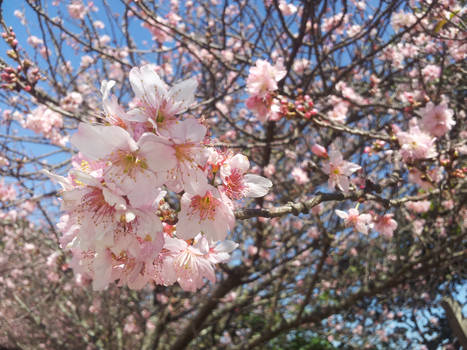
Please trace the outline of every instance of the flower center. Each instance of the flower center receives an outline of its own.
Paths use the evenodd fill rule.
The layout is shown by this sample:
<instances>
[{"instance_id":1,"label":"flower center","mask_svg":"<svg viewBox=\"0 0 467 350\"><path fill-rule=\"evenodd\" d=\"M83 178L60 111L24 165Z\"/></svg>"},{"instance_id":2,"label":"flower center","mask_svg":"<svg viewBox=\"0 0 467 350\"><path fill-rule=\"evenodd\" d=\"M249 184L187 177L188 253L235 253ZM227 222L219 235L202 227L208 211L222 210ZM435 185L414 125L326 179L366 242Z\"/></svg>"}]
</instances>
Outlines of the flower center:
<instances>
[{"instance_id":1,"label":"flower center","mask_svg":"<svg viewBox=\"0 0 467 350\"><path fill-rule=\"evenodd\" d=\"M243 191L245 190L245 186L243 182L243 176L241 172L237 169L233 169L230 176L226 177L224 181L225 185L224 189L226 194L231 198L235 199L239 199L243 197Z\"/></svg>"},{"instance_id":2,"label":"flower center","mask_svg":"<svg viewBox=\"0 0 467 350\"><path fill-rule=\"evenodd\" d=\"M181 145L176 145L174 146L175 150L175 155L178 161L181 162L185 161L192 162L193 162L193 158L190 153L192 145L188 144L179 144Z\"/></svg>"},{"instance_id":3,"label":"flower center","mask_svg":"<svg viewBox=\"0 0 467 350\"><path fill-rule=\"evenodd\" d=\"M130 175L139 168L145 170L148 168L147 164L145 159L139 158L135 153L129 153L119 152L113 160L112 158L112 163L116 166L122 167L124 174Z\"/></svg>"},{"instance_id":4,"label":"flower center","mask_svg":"<svg viewBox=\"0 0 467 350\"><path fill-rule=\"evenodd\" d=\"M81 204L81 210L84 215L89 215L89 213L93 213L91 215L95 223L104 218L113 218L116 211L115 207L108 204L105 199L101 189L95 188L90 192L86 194L82 197Z\"/></svg>"},{"instance_id":5,"label":"flower center","mask_svg":"<svg viewBox=\"0 0 467 350\"><path fill-rule=\"evenodd\" d=\"M216 209L219 203L217 199L213 197L211 192L207 190L206 195L202 197L198 195L193 197L191 201L190 207L192 208L192 215L196 211L198 212L201 219L203 220L207 219L214 220Z\"/></svg>"}]
</instances>

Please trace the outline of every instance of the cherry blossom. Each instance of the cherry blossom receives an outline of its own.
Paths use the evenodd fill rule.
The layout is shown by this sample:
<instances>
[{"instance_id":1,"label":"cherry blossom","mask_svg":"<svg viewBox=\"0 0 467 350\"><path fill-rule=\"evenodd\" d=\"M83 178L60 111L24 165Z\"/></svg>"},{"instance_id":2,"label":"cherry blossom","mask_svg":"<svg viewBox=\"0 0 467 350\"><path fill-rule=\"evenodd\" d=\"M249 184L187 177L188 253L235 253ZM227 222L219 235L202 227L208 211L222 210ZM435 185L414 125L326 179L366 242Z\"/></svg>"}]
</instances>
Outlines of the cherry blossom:
<instances>
[{"instance_id":1,"label":"cherry blossom","mask_svg":"<svg viewBox=\"0 0 467 350\"><path fill-rule=\"evenodd\" d=\"M374 223L374 229L382 234L387 238L392 238L393 234L393 232L397 229L398 225L396 221L393 219L394 215L395 214L389 213L391 214L386 214L382 216L378 216Z\"/></svg>"},{"instance_id":2,"label":"cherry blossom","mask_svg":"<svg viewBox=\"0 0 467 350\"><path fill-rule=\"evenodd\" d=\"M331 150L329 153L329 159L323 166L323 171L329 175L328 185L329 189L333 190L336 186L344 192L349 192L349 178L353 173L361 168L359 165L344 160L342 155L339 151L335 150Z\"/></svg>"},{"instance_id":3,"label":"cherry blossom","mask_svg":"<svg viewBox=\"0 0 467 350\"><path fill-rule=\"evenodd\" d=\"M225 156L206 144L207 127L193 117L178 120L178 115L192 104L196 85L194 80L184 81L169 90L150 64L130 71L130 81L136 95L137 107L127 112L110 92L115 81L103 81L101 87L105 125L81 123L70 141L80 152L72 160L73 169L64 177L44 171L47 176L62 185L62 209L64 213L58 226L63 235L60 240L62 247L73 252L71 265L76 275L91 279L95 290L102 290L115 281L132 289L140 289L152 282L167 285L177 281L186 290L194 291L202 285L204 278L215 282L214 265L228 260L229 254L238 245L232 242L216 243L224 240L235 223L232 200L247 197L261 197L267 194L272 184L268 179L248 172L250 165L248 158L240 154ZM167 193L164 188L177 193L184 192L180 199L181 207L175 227L161 221L167 214L164 198ZM208 174L213 182L218 188L208 184Z\"/></svg>"},{"instance_id":4,"label":"cherry blossom","mask_svg":"<svg viewBox=\"0 0 467 350\"><path fill-rule=\"evenodd\" d=\"M81 20L85 17L87 10L82 1L78 0L74 0L72 3L67 6L69 14L72 18Z\"/></svg>"},{"instance_id":5,"label":"cherry blossom","mask_svg":"<svg viewBox=\"0 0 467 350\"><path fill-rule=\"evenodd\" d=\"M171 125L166 130L160 130L161 137L153 134L149 135L145 141L145 145L150 149L161 152L160 154L164 156L164 162L155 160L150 166L154 168L165 179L165 183L170 190L177 192L184 190L194 194L207 183L206 176L202 169L207 160L208 153L202 142L206 134L206 128L194 119L189 118L183 121L179 121Z\"/></svg>"},{"instance_id":6,"label":"cherry blossom","mask_svg":"<svg viewBox=\"0 0 467 350\"><path fill-rule=\"evenodd\" d=\"M128 113L137 121L145 121L149 119L160 126L169 124L174 121L176 115L185 111L194 101L194 93L197 86L196 80L192 78L181 82L170 88L164 83L156 72L156 67L153 65L143 65L145 66L133 68L130 72L130 82L137 99L137 107Z\"/></svg>"},{"instance_id":7,"label":"cherry blossom","mask_svg":"<svg viewBox=\"0 0 467 350\"><path fill-rule=\"evenodd\" d=\"M54 0L50 3L37 1L3 18L4 59L0 63L1 114L0 187L0 251L0 345L47 349L96 347L120 348L163 347L171 348L216 347L220 339L237 348L274 346L307 334L310 319L314 324L312 337L341 344L352 342L357 348L388 347L404 344L417 348L424 339L402 334L409 313L423 329L435 330L435 321L419 319L423 303L437 304L440 291L454 296L461 282L445 278L459 273L465 253L462 248L467 215L462 192L466 179L466 115L462 100L463 65L467 51L463 29L466 10L458 0L401 3L395 0L335 2L334 6L308 6L301 1L269 0L255 2L189 1L172 0L148 7L144 1L127 1L98 9L96 1ZM63 188L57 193L45 175L37 172L40 168ZM297 333L282 325L290 321Z\"/></svg>"},{"instance_id":8,"label":"cherry blossom","mask_svg":"<svg viewBox=\"0 0 467 350\"><path fill-rule=\"evenodd\" d=\"M249 75L247 81L247 90L250 95L246 102L247 107L252 110L259 117L260 121L264 122L269 118L277 119L280 108L279 102L271 93L278 89L277 83L285 77L286 73L281 61L278 62L273 66L268 62L264 60L257 60L255 66L250 69Z\"/></svg>"},{"instance_id":9,"label":"cherry blossom","mask_svg":"<svg viewBox=\"0 0 467 350\"><path fill-rule=\"evenodd\" d=\"M220 167L220 174L223 184L220 189L231 199L240 199L244 197L262 197L266 195L272 185L271 181L261 176L254 174L246 174L246 173L250 167L250 163L247 157L241 154L237 154L229 157L223 161Z\"/></svg>"},{"instance_id":10,"label":"cherry blossom","mask_svg":"<svg viewBox=\"0 0 467 350\"><path fill-rule=\"evenodd\" d=\"M3 201L11 201L15 199L16 199L17 194L15 189L13 185L11 184L5 185L4 180L5 179L1 179L0 182L0 200Z\"/></svg>"},{"instance_id":11,"label":"cherry blossom","mask_svg":"<svg viewBox=\"0 0 467 350\"><path fill-rule=\"evenodd\" d=\"M199 194L193 194L185 193L181 199L181 210L179 214L179 220L177 224L177 234L180 238L187 239L193 238L197 232L201 232L212 241L224 240L227 235L228 231L232 229L235 219L232 209L232 204L229 199L215 188L207 184L204 189L200 189Z\"/></svg>"},{"instance_id":12,"label":"cherry blossom","mask_svg":"<svg viewBox=\"0 0 467 350\"><path fill-rule=\"evenodd\" d=\"M177 238L167 237L164 247L166 257L163 261L161 268L162 270L161 274L164 278L165 284L171 284L178 282L184 290L193 291L201 287L204 283L204 277L214 283L216 280L213 264L229 261L230 257L230 253L239 245L231 241L224 241L212 246L210 245L208 240L204 236L198 235L194 239L194 244L190 245L185 241Z\"/></svg>"},{"instance_id":13,"label":"cherry blossom","mask_svg":"<svg viewBox=\"0 0 467 350\"><path fill-rule=\"evenodd\" d=\"M151 147L152 134L143 135L136 143L127 131L117 126L105 126L80 124L78 132L73 135L71 142L86 156L93 160L110 162L104 171L103 177L109 187L122 194L127 195L132 205L138 206L154 200L160 192L158 188L164 181L156 175L154 171L162 171L170 169L170 162L162 162L164 158L164 153L171 150L166 146L162 145L155 149Z\"/></svg>"},{"instance_id":14,"label":"cherry blossom","mask_svg":"<svg viewBox=\"0 0 467 350\"><path fill-rule=\"evenodd\" d=\"M290 3L288 3L284 0L280 0L279 3L279 8L285 16L289 16L292 15L297 12L297 9L295 5Z\"/></svg>"},{"instance_id":15,"label":"cherry blossom","mask_svg":"<svg viewBox=\"0 0 467 350\"><path fill-rule=\"evenodd\" d=\"M280 61L273 66L268 62L264 60L257 60L255 66L250 69L249 75L247 81L247 90L251 95L256 96L263 98L271 92L277 90L278 87L277 82L278 82L285 77L286 73L285 69Z\"/></svg>"},{"instance_id":16,"label":"cherry blossom","mask_svg":"<svg viewBox=\"0 0 467 350\"><path fill-rule=\"evenodd\" d=\"M422 116L421 124L424 130L428 131L432 135L437 137L441 137L447 133L456 123L453 117L453 111L449 109L446 102L444 102L439 105L435 105L430 101L425 107L419 110L418 114Z\"/></svg>"},{"instance_id":17,"label":"cherry blossom","mask_svg":"<svg viewBox=\"0 0 467 350\"><path fill-rule=\"evenodd\" d=\"M40 106L33 110L27 117L26 121L22 123L24 127L32 130L38 134L42 134L54 143L64 145L67 139L68 138L62 136L59 131L63 125L63 121L62 116L58 113L50 109L45 106Z\"/></svg>"},{"instance_id":18,"label":"cherry blossom","mask_svg":"<svg viewBox=\"0 0 467 350\"><path fill-rule=\"evenodd\" d=\"M335 210L336 214L343 219L346 226L352 226L359 232L364 234L368 234L368 230L372 227L371 223L372 219L370 214L360 214L358 209L351 208L348 212L346 212L339 210Z\"/></svg>"},{"instance_id":19,"label":"cherry blossom","mask_svg":"<svg viewBox=\"0 0 467 350\"><path fill-rule=\"evenodd\" d=\"M411 125L408 132L400 131L396 134L398 140L401 147L401 154L405 162L421 159L425 159L430 158L436 156L435 143L434 144L435 139L428 134L420 130L419 125Z\"/></svg>"},{"instance_id":20,"label":"cherry blossom","mask_svg":"<svg viewBox=\"0 0 467 350\"><path fill-rule=\"evenodd\" d=\"M309 178L306 172L302 169L298 167L296 167L292 170L291 174L295 181L296 182L299 184L304 184L309 182Z\"/></svg>"}]
</instances>

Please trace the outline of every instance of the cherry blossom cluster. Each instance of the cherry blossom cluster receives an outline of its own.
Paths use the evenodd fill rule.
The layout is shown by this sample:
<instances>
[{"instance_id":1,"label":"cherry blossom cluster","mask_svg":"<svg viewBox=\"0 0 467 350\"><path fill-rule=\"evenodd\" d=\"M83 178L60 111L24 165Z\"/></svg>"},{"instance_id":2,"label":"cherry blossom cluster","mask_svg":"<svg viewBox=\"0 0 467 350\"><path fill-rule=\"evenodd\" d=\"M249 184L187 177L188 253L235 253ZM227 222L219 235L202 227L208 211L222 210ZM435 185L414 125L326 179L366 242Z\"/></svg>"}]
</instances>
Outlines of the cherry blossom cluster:
<instances>
[{"instance_id":1,"label":"cherry blossom cluster","mask_svg":"<svg viewBox=\"0 0 467 350\"><path fill-rule=\"evenodd\" d=\"M396 135L401 148L401 154L405 162L409 163L419 159L429 159L437 156L436 147L436 141L449 132L456 122L453 117L453 111L448 108L446 100L437 105L429 101L425 107L416 112L421 118L420 120L416 118L411 119L409 125L409 131L405 132L401 130L397 126L393 126Z\"/></svg>"},{"instance_id":2,"label":"cherry blossom cluster","mask_svg":"<svg viewBox=\"0 0 467 350\"><path fill-rule=\"evenodd\" d=\"M234 201L247 197L260 197L266 195L273 183L261 176L247 173L250 166L248 158L240 154L220 151L210 146L207 136L208 129L199 119L181 115L194 103L197 84L195 79L184 80L170 88L158 76L155 65L145 65L131 69L129 77L135 96L129 110L124 109L111 92L115 81L104 81L101 88L105 123L98 125L82 123L70 141L80 152L73 160L73 168L66 177L48 174L62 185L62 209L65 213L58 225L63 234L61 241L63 247L72 251L73 257L71 265L76 273L85 278L92 278L94 290L103 290L113 281L137 290L152 282L166 286L178 282L183 289L193 291L201 287L206 279L215 282L214 264L228 261L237 244L225 239L235 223ZM179 200L178 222L174 220L174 210L168 210L169 204Z\"/></svg>"},{"instance_id":3,"label":"cherry blossom cluster","mask_svg":"<svg viewBox=\"0 0 467 350\"><path fill-rule=\"evenodd\" d=\"M281 61L279 61L273 66L268 62L264 60L258 60L253 68L251 68L247 80L247 91L250 96L246 101L246 105L258 118L261 122L265 122L268 120L278 120L281 115L281 107L280 102L275 92L278 88L277 83L285 77L286 71Z\"/></svg>"},{"instance_id":4,"label":"cherry blossom cluster","mask_svg":"<svg viewBox=\"0 0 467 350\"><path fill-rule=\"evenodd\" d=\"M416 117L410 120L409 130L407 132L400 130L397 126L393 126L396 135L401 148L401 154L405 162L412 162L418 159L429 159L437 156L435 144L436 140L442 137L455 125L455 121L453 117L453 111L447 107L447 103L443 102L436 106L432 102L428 102L425 107L417 111L422 118L419 121Z\"/></svg>"},{"instance_id":5,"label":"cherry blossom cluster","mask_svg":"<svg viewBox=\"0 0 467 350\"><path fill-rule=\"evenodd\" d=\"M7 32L3 32L1 36L12 49L7 51L7 55L18 63L16 68L8 66L3 62L0 66L1 69L0 76L1 83L0 88L8 90L16 90L18 91L22 89L27 92L30 92L35 84L41 79L43 79L38 68L28 59L21 59L18 55L18 40L16 39L16 35L12 28L10 27Z\"/></svg>"}]
</instances>

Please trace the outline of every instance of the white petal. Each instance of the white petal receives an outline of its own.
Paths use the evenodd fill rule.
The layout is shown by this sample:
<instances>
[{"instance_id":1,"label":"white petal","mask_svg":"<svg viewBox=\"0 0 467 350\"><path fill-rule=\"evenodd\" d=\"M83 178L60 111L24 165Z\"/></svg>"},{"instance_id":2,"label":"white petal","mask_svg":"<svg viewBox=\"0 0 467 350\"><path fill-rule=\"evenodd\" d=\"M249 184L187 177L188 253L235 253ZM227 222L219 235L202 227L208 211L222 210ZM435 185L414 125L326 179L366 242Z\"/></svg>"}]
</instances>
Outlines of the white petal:
<instances>
[{"instance_id":1,"label":"white petal","mask_svg":"<svg viewBox=\"0 0 467 350\"><path fill-rule=\"evenodd\" d=\"M60 184L64 190L69 190L73 189L73 187L69 179L59 175L55 174L52 173L45 169L43 169L40 171L51 179L51 180Z\"/></svg>"},{"instance_id":2,"label":"white petal","mask_svg":"<svg viewBox=\"0 0 467 350\"><path fill-rule=\"evenodd\" d=\"M117 209L125 209L126 207L126 201L122 197L115 194L103 187L102 191L105 201L111 206L115 206L119 208Z\"/></svg>"},{"instance_id":3,"label":"white petal","mask_svg":"<svg viewBox=\"0 0 467 350\"><path fill-rule=\"evenodd\" d=\"M138 108L136 108L131 110L126 113L124 119L129 121L138 122L144 122L148 119L148 115L144 113L144 111Z\"/></svg>"},{"instance_id":4,"label":"white petal","mask_svg":"<svg viewBox=\"0 0 467 350\"><path fill-rule=\"evenodd\" d=\"M247 174L244 176L244 180L247 186L247 190L244 196L251 197L261 197L266 195L272 186L272 182L268 179L264 177L258 175L252 174Z\"/></svg>"},{"instance_id":5,"label":"white petal","mask_svg":"<svg viewBox=\"0 0 467 350\"><path fill-rule=\"evenodd\" d=\"M109 155L116 150L124 150L132 152L137 149L137 145L130 135L127 131L117 126L109 126L93 125L82 123L79 126L78 132L71 137L71 143L84 155L92 159L101 159Z\"/></svg>"},{"instance_id":6,"label":"white petal","mask_svg":"<svg viewBox=\"0 0 467 350\"><path fill-rule=\"evenodd\" d=\"M205 193L205 189L207 185L207 179L206 175L202 170L198 168L196 164L191 164L187 165L186 163L182 163L180 166L182 178L183 186L185 191L192 194L196 194Z\"/></svg>"},{"instance_id":7,"label":"white petal","mask_svg":"<svg viewBox=\"0 0 467 350\"><path fill-rule=\"evenodd\" d=\"M142 81L145 87L145 89L148 93L152 93L154 90L158 96L165 96L168 94L168 90L167 86L163 80L158 75L155 70L156 66L152 64L147 64L143 66L140 69Z\"/></svg>"},{"instance_id":8,"label":"white petal","mask_svg":"<svg viewBox=\"0 0 467 350\"><path fill-rule=\"evenodd\" d=\"M337 215L341 218L345 220L346 219L348 218L348 214L344 211L338 210L336 209L335 211Z\"/></svg>"},{"instance_id":9,"label":"white petal","mask_svg":"<svg viewBox=\"0 0 467 350\"><path fill-rule=\"evenodd\" d=\"M74 176L75 180L87 185L95 187L101 188L101 184L99 180L88 174L77 169L71 169L70 172L71 175Z\"/></svg>"},{"instance_id":10,"label":"white petal","mask_svg":"<svg viewBox=\"0 0 467 350\"><path fill-rule=\"evenodd\" d=\"M112 88L115 84L116 82L113 80L108 80L110 81L103 80L101 84L101 90L100 88L101 93L103 96L103 100L107 100L110 94L110 92Z\"/></svg>"},{"instance_id":11,"label":"white petal","mask_svg":"<svg viewBox=\"0 0 467 350\"><path fill-rule=\"evenodd\" d=\"M236 154L230 161L230 165L232 168L236 168L241 170L242 173L244 173L249 170L250 164L250 163L247 157L241 154Z\"/></svg>"},{"instance_id":12,"label":"white petal","mask_svg":"<svg viewBox=\"0 0 467 350\"><path fill-rule=\"evenodd\" d=\"M170 135L174 140L177 144L188 143L200 143L204 138L206 134L206 127L202 125L196 120L192 118L185 119L187 120L177 122L170 127L168 131Z\"/></svg>"},{"instance_id":13,"label":"white petal","mask_svg":"<svg viewBox=\"0 0 467 350\"><path fill-rule=\"evenodd\" d=\"M219 242L215 247L214 250L219 253L222 252L229 253L236 249L239 245L239 244L233 241L229 240Z\"/></svg>"},{"instance_id":14,"label":"white petal","mask_svg":"<svg viewBox=\"0 0 467 350\"><path fill-rule=\"evenodd\" d=\"M125 221L128 223L132 221L136 218L136 215L132 212L129 211L125 213Z\"/></svg>"},{"instance_id":15,"label":"white petal","mask_svg":"<svg viewBox=\"0 0 467 350\"><path fill-rule=\"evenodd\" d=\"M175 85L169 90L168 95L169 99L172 99L177 105L178 113L182 112L193 104L194 100L194 94L198 84L195 78L191 78Z\"/></svg>"}]
</instances>

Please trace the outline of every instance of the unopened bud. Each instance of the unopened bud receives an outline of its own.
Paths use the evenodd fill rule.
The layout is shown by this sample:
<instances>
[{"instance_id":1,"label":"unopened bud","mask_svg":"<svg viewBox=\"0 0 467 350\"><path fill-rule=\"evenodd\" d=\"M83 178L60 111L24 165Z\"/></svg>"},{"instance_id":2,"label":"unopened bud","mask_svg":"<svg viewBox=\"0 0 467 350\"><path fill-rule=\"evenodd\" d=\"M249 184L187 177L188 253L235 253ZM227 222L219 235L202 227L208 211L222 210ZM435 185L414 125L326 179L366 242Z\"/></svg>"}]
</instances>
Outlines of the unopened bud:
<instances>
[{"instance_id":1,"label":"unopened bud","mask_svg":"<svg viewBox=\"0 0 467 350\"><path fill-rule=\"evenodd\" d=\"M18 56L17 56L16 52L12 50L8 50L7 53L8 56L13 59L17 59Z\"/></svg>"}]
</instances>

